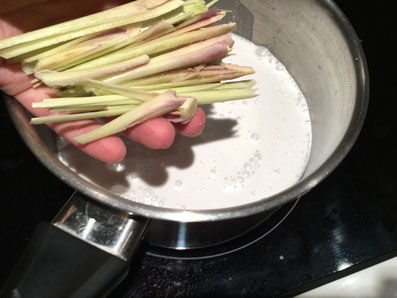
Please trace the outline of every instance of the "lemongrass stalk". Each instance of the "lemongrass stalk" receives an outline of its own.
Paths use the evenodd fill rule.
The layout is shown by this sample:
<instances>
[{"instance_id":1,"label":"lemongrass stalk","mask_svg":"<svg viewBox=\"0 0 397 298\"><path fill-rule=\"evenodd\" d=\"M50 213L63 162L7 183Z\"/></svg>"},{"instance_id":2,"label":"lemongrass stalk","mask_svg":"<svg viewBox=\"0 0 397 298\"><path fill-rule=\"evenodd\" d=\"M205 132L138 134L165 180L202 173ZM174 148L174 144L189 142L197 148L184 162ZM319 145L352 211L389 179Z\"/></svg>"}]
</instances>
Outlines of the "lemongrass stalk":
<instances>
[{"instance_id":1,"label":"lemongrass stalk","mask_svg":"<svg viewBox=\"0 0 397 298\"><path fill-rule=\"evenodd\" d=\"M194 16L194 13L192 12L187 12L189 13L184 13L178 14L175 16L171 17L166 20L167 23L172 24L177 24L182 22Z\"/></svg>"},{"instance_id":2,"label":"lemongrass stalk","mask_svg":"<svg viewBox=\"0 0 397 298\"><path fill-rule=\"evenodd\" d=\"M114 106L131 105L141 105L143 102L133 99L127 97L126 96L124 100L114 101L110 101L106 103L106 108ZM98 103L98 105L102 104L103 103Z\"/></svg>"},{"instance_id":3,"label":"lemongrass stalk","mask_svg":"<svg viewBox=\"0 0 397 298\"><path fill-rule=\"evenodd\" d=\"M256 90L252 89L228 89L226 90L213 90L196 92L184 93L183 96L188 96L193 97L197 99L199 105L203 105L229 101L239 100L252 98L258 96L255 94Z\"/></svg>"},{"instance_id":4,"label":"lemongrass stalk","mask_svg":"<svg viewBox=\"0 0 397 298\"><path fill-rule=\"evenodd\" d=\"M208 9L204 0L185 0L185 3L183 7L184 8L184 12L193 12L197 13L199 11L205 12ZM203 10L204 7L205 9L205 11L201 11Z\"/></svg>"},{"instance_id":5,"label":"lemongrass stalk","mask_svg":"<svg viewBox=\"0 0 397 298\"><path fill-rule=\"evenodd\" d=\"M1 50L0 51L0 57L8 59L32 52L36 50L54 45L87 35L112 29L118 27L130 24L133 22L129 19L121 19L115 21L90 27L85 28L80 30L72 31L62 34L56 35L25 43Z\"/></svg>"},{"instance_id":6,"label":"lemongrass stalk","mask_svg":"<svg viewBox=\"0 0 397 298\"><path fill-rule=\"evenodd\" d=\"M102 32L100 33L92 34L84 36L68 42L60 46L54 48L50 50L23 60L22 65L23 70L28 73L32 73L36 66L37 60L45 58L58 54L71 48L86 41L94 38L100 35L107 34ZM128 26L130 39L133 41L139 33L141 27L141 23L137 23ZM122 47L124 45L121 43L106 50L111 51ZM76 63L81 63L81 61L77 59ZM105 51L102 49L101 53L97 53L98 55Z\"/></svg>"},{"instance_id":7,"label":"lemongrass stalk","mask_svg":"<svg viewBox=\"0 0 397 298\"><path fill-rule=\"evenodd\" d=\"M135 86L147 87L149 90L151 85L167 84L175 84L175 87L186 86L177 84L179 83L190 85L201 83L193 80L200 79L209 80L202 83L211 83L224 80L229 80L255 73L251 67L239 66L225 63L221 63L217 65L210 65L200 69L195 67L193 68L183 69L161 73L139 79L129 81L121 85L134 87ZM212 81L213 77L218 81ZM161 89L162 87L156 87L157 89ZM168 85L162 88L168 88Z\"/></svg>"},{"instance_id":8,"label":"lemongrass stalk","mask_svg":"<svg viewBox=\"0 0 397 298\"><path fill-rule=\"evenodd\" d=\"M146 101L151 100L158 95L158 93L150 92L137 89L129 88L116 85L109 84L104 82L93 80L84 80L78 84L82 85L81 86L99 89L125 96L143 101ZM94 94L96 94L94 89Z\"/></svg>"},{"instance_id":9,"label":"lemongrass stalk","mask_svg":"<svg viewBox=\"0 0 397 298\"><path fill-rule=\"evenodd\" d=\"M106 83L119 84L126 81L140 78L163 72L181 68L193 66L199 64L210 62L225 56L230 50L233 44L232 38L228 35L217 38L213 38L213 45L208 41L206 41L174 51L157 57L147 64L134 70L128 71L111 77L105 80Z\"/></svg>"},{"instance_id":10,"label":"lemongrass stalk","mask_svg":"<svg viewBox=\"0 0 397 298\"><path fill-rule=\"evenodd\" d=\"M167 14L162 16L163 19L171 24L177 24L178 22L182 22L190 18L204 13L208 11L208 7L206 5L204 0L199 0L187 1L185 0L183 6L177 9L172 11Z\"/></svg>"},{"instance_id":11,"label":"lemongrass stalk","mask_svg":"<svg viewBox=\"0 0 397 298\"><path fill-rule=\"evenodd\" d=\"M61 115L45 116L31 119L30 123L34 125L40 124L44 124L60 122L64 122L80 120L91 119L95 118L108 117L117 116L125 113L128 111L133 109L133 107L132 107L127 110L127 109L114 110L106 111L101 111L84 113L74 114Z\"/></svg>"},{"instance_id":12,"label":"lemongrass stalk","mask_svg":"<svg viewBox=\"0 0 397 298\"><path fill-rule=\"evenodd\" d=\"M171 112L167 115L166 116L171 122L178 123L187 123L191 120L194 115L196 111L198 106L198 102L196 98L191 97L187 97L183 105L182 105L175 110Z\"/></svg>"},{"instance_id":13,"label":"lemongrass stalk","mask_svg":"<svg viewBox=\"0 0 397 298\"><path fill-rule=\"evenodd\" d=\"M128 57L125 59L113 59L114 56L118 57L117 56L124 52L122 50L118 50L129 45L138 43L142 41L152 37L161 36L170 32L174 31L174 27L170 24L163 21L161 21L156 23L147 29L128 41L115 47L111 48L109 52L105 55L89 61L81 61L80 65L76 65L72 70L88 69L122 61L128 59ZM130 54L131 59L137 56L131 55Z\"/></svg>"},{"instance_id":14,"label":"lemongrass stalk","mask_svg":"<svg viewBox=\"0 0 397 298\"><path fill-rule=\"evenodd\" d=\"M252 80L247 80L243 81L240 81L223 83L213 89L218 90L238 89L248 89L252 88L256 85L256 81Z\"/></svg>"},{"instance_id":15,"label":"lemongrass stalk","mask_svg":"<svg viewBox=\"0 0 397 298\"><path fill-rule=\"evenodd\" d=\"M62 98L55 98L54 100L50 99L39 102L33 103L32 106L34 108L50 108L48 109L66 107L71 106L75 107L82 106L93 106L101 104L105 105L113 101L121 101L130 99L124 96L114 95L110 95L108 96L82 97ZM131 99L132 102L137 103L141 103L140 101Z\"/></svg>"},{"instance_id":16,"label":"lemongrass stalk","mask_svg":"<svg viewBox=\"0 0 397 298\"><path fill-rule=\"evenodd\" d=\"M63 42L89 34L109 30L114 28L155 18L175 9L183 5L183 0L171 0L162 5L146 12L125 18L117 19L108 23L96 25L91 27L87 27L83 29L72 31L66 33L54 35L49 37L43 38L20 44L0 50L0 56L7 59L21 55L38 49Z\"/></svg>"},{"instance_id":17,"label":"lemongrass stalk","mask_svg":"<svg viewBox=\"0 0 397 298\"><path fill-rule=\"evenodd\" d=\"M84 112L103 111L109 110L107 105L101 105L103 106L97 105L95 106L70 106L63 108L54 108L50 109L49 108L50 112L59 113L75 113L80 112L78 113Z\"/></svg>"},{"instance_id":18,"label":"lemongrass stalk","mask_svg":"<svg viewBox=\"0 0 397 298\"><path fill-rule=\"evenodd\" d=\"M145 102L136 108L120 116L97 129L77 137L73 140L81 144L86 144L98 139L121 132L128 128L153 118L163 115L172 111L183 104L186 100L178 98L174 92L170 91L162 94L150 101Z\"/></svg>"},{"instance_id":19,"label":"lemongrass stalk","mask_svg":"<svg viewBox=\"0 0 397 298\"><path fill-rule=\"evenodd\" d=\"M189 92L194 92L203 91L207 90L214 89L221 86L223 84L221 83L213 83L209 84L195 85L182 87L170 88L162 89L158 89L152 90L159 93L162 93L166 91L167 90L171 89L177 92L177 94L183 94Z\"/></svg>"},{"instance_id":20,"label":"lemongrass stalk","mask_svg":"<svg viewBox=\"0 0 397 298\"><path fill-rule=\"evenodd\" d=\"M150 42L135 46L135 45L130 46L106 56L89 62L88 65L107 65L113 63L115 63L129 59L145 54L150 56L156 54L185 46L194 43L213 38L219 36L227 34L236 29L236 23L232 23L212 27L185 33L171 37L168 39L155 39Z\"/></svg>"},{"instance_id":21,"label":"lemongrass stalk","mask_svg":"<svg viewBox=\"0 0 397 298\"><path fill-rule=\"evenodd\" d=\"M188 94L186 93L205 91L212 90L216 90L239 89L249 89L255 86L256 82L252 80L246 80L248 81L244 81L225 83L218 83L200 84L196 85L196 84L189 86L172 88L162 89L154 89L155 92L160 93L164 92L167 90L171 89L177 92L177 94Z\"/></svg>"},{"instance_id":22,"label":"lemongrass stalk","mask_svg":"<svg viewBox=\"0 0 397 298\"><path fill-rule=\"evenodd\" d=\"M33 64L38 60L52 56L58 54L71 48L79 44L81 44L88 40L96 38L101 35L105 34L110 31L105 31L107 32L103 32L86 35L82 37L72 40L57 46L53 47L52 48L26 58L22 60L22 66L26 65ZM129 33L131 37L138 35L141 28L141 23L139 22L134 24L128 25Z\"/></svg>"},{"instance_id":23,"label":"lemongrass stalk","mask_svg":"<svg viewBox=\"0 0 397 298\"><path fill-rule=\"evenodd\" d=\"M124 104L122 105L118 105L105 107L107 108L105 109L109 111L114 110L124 110L122 109L126 110L130 109L132 106L132 108L136 108L137 105Z\"/></svg>"},{"instance_id":24,"label":"lemongrass stalk","mask_svg":"<svg viewBox=\"0 0 397 298\"><path fill-rule=\"evenodd\" d=\"M206 4L207 8L209 8L216 4L219 0L212 0L210 3Z\"/></svg>"},{"instance_id":25,"label":"lemongrass stalk","mask_svg":"<svg viewBox=\"0 0 397 298\"><path fill-rule=\"evenodd\" d=\"M99 67L94 69L59 72L51 71L42 71L35 74L35 76L46 84L46 85L51 87L56 86L66 86L73 85L84 79L91 79L101 77L115 73L126 71L131 69L138 68L143 65L147 64L150 60L148 56L144 55L130 60L110 65Z\"/></svg>"},{"instance_id":26,"label":"lemongrass stalk","mask_svg":"<svg viewBox=\"0 0 397 298\"><path fill-rule=\"evenodd\" d=\"M103 50L95 54L88 56L85 58L75 61L75 63L71 64L64 65L61 69L66 69L71 68L74 70L89 69L109 64L111 63L102 63L101 61L105 60L106 62L106 57L116 51L132 44L138 44L147 39L153 37L161 36L175 30L173 26L168 23L163 21L159 21L147 29L143 31L137 35L124 41Z\"/></svg>"},{"instance_id":27,"label":"lemongrass stalk","mask_svg":"<svg viewBox=\"0 0 397 298\"><path fill-rule=\"evenodd\" d=\"M7 59L6 62L8 64L21 63L26 59L28 59L33 56L38 55L42 53L50 50L60 46L60 45L53 45L53 46L42 48L39 49L28 53L24 53L24 54ZM62 45L63 44L65 43L60 44Z\"/></svg>"},{"instance_id":28,"label":"lemongrass stalk","mask_svg":"<svg viewBox=\"0 0 397 298\"><path fill-rule=\"evenodd\" d=\"M143 4L147 9L151 9L158 6L163 4L169 0L143 0Z\"/></svg>"},{"instance_id":29,"label":"lemongrass stalk","mask_svg":"<svg viewBox=\"0 0 397 298\"><path fill-rule=\"evenodd\" d=\"M139 104L143 104L141 101L133 99L127 96L119 95L106 95L102 96L96 96L76 98L58 98L54 99L52 98L46 99L42 102L34 103L33 108L46 108L55 109L73 107L73 108L80 107L110 106ZM185 97L192 97L197 99L199 105L244 99L248 99L257 96L254 94L256 90L249 88L240 88L238 89L229 89L219 90L215 89L192 92L180 92L178 95Z\"/></svg>"},{"instance_id":30,"label":"lemongrass stalk","mask_svg":"<svg viewBox=\"0 0 397 298\"><path fill-rule=\"evenodd\" d=\"M128 58L128 52L135 55L139 55L139 53L146 53L150 55L162 52L169 51L167 50L178 48L182 46L209 39L230 33L236 29L236 23L230 23L206 28L202 28L199 30L190 31L190 32L175 31L173 35L167 35L167 38L160 37L144 44L139 46L127 48L123 49L122 53L127 55Z\"/></svg>"},{"instance_id":31,"label":"lemongrass stalk","mask_svg":"<svg viewBox=\"0 0 397 298\"><path fill-rule=\"evenodd\" d=\"M226 14L221 11L216 9L211 9L206 12L196 16L192 17L185 21L179 24L176 28L176 29L180 29L201 21L211 19L209 18L222 15L225 16L225 15Z\"/></svg>"},{"instance_id":32,"label":"lemongrass stalk","mask_svg":"<svg viewBox=\"0 0 397 298\"><path fill-rule=\"evenodd\" d=\"M188 86L192 86L213 83L240 78L243 76L250 75L254 73L253 69L249 67L239 67L239 69L229 69L224 67L218 70L207 67L203 70L196 73L188 70L184 70L170 73L165 73L140 80L130 81L122 85L124 86L149 91L164 89L170 89ZM193 74L194 76L189 78L189 74ZM160 82L160 84L154 84L154 82ZM188 78L185 80L182 78Z\"/></svg>"},{"instance_id":33,"label":"lemongrass stalk","mask_svg":"<svg viewBox=\"0 0 397 298\"><path fill-rule=\"evenodd\" d=\"M199 21L189 24L184 25L182 24L176 27L177 30L173 32L167 34L157 39L157 43L161 40L165 40L180 34L194 31L203 28L208 27L213 24L221 20L225 17L226 13L218 11L212 11L211 13L207 12L196 17L199 18Z\"/></svg>"},{"instance_id":34,"label":"lemongrass stalk","mask_svg":"<svg viewBox=\"0 0 397 298\"><path fill-rule=\"evenodd\" d=\"M0 41L0 49L2 49L43 38L59 34L78 30L96 25L107 23L111 20L119 18L125 18L131 15L141 14L147 11L147 8L142 3L142 1L136 1L129 3L87 16L65 22L23 34Z\"/></svg>"},{"instance_id":35,"label":"lemongrass stalk","mask_svg":"<svg viewBox=\"0 0 397 298\"><path fill-rule=\"evenodd\" d=\"M46 69L47 70L51 70L69 68L73 63L77 63L83 59L93 59L101 55L110 48L118 45L131 39L131 37L140 29L133 26L127 26L124 28L115 29L78 44L56 54L39 59L35 68L35 72Z\"/></svg>"},{"instance_id":36,"label":"lemongrass stalk","mask_svg":"<svg viewBox=\"0 0 397 298\"><path fill-rule=\"evenodd\" d=\"M152 64L163 61L185 54L190 54L207 47L217 44L221 44L228 47L227 48L228 51L222 56L219 56L208 61L207 60L199 61L193 64L187 66L193 66L205 64L212 61L225 57L231 50L234 42L230 34L226 34L201 41L170 52L167 52L161 55L152 58L151 61Z\"/></svg>"},{"instance_id":37,"label":"lemongrass stalk","mask_svg":"<svg viewBox=\"0 0 397 298\"><path fill-rule=\"evenodd\" d=\"M97 34L96 32L95 34L91 34L66 42L61 45L57 45L50 49L42 52L35 55L31 55L30 57L24 58L22 62L26 64L34 62L40 59L48 57L59 53L72 47L96 36Z\"/></svg>"}]
</instances>

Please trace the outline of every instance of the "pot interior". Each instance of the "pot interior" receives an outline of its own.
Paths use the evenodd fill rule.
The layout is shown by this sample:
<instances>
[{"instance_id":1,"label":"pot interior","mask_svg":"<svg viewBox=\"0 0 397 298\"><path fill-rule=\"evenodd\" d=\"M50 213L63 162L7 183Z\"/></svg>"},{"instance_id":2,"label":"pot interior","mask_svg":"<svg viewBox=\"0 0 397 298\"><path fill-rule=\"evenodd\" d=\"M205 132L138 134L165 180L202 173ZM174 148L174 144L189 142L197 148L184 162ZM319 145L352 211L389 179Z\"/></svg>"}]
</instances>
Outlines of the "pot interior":
<instances>
[{"instance_id":1,"label":"pot interior","mask_svg":"<svg viewBox=\"0 0 397 298\"><path fill-rule=\"evenodd\" d=\"M233 1L237 12L237 21L243 25L239 27L239 33L251 39L256 44L266 46L285 65L294 78L305 95L309 108L312 124L312 147L309 162L304 177L311 175L325 163L342 143L349 129L358 129L354 115L363 103L364 99L363 88L364 78L363 61L357 41L353 39L354 35L345 18L332 1L298 1L294 0L276 1L266 1L242 0L241 2ZM230 1L223 0L220 4L228 7ZM248 23L252 23L253 30L249 30Z\"/></svg>"},{"instance_id":2,"label":"pot interior","mask_svg":"<svg viewBox=\"0 0 397 298\"><path fill-rule=\"evenodd\" d=\"M302 180L296 185L282 193L246 206L222 210L198 211L164 210L160 208L132 202L124 199L106 189L93 185L81 178L59 162L56 156L59 147L57 137L45 126L31 127L19 107L11 105L10 110L16 125L30 148L49 169L76 189L108 205L144 216L165 220L188 222L208 220L212 221L247 216L270 210L301 195L313 187L331 172L347 153L353 144L360 130L365 114L368 98L368 81L365 60L361 48L353 30L343 15L331 1L293 0L274 1L270 0L244 0L240 1L220 0L218 7L233 11L226 21L235 21L238 25L237 34L251 40L256 44L268 48L288 69L307 99L312 125L312 145L310 157Z\"/></svg>"}]
</instances>

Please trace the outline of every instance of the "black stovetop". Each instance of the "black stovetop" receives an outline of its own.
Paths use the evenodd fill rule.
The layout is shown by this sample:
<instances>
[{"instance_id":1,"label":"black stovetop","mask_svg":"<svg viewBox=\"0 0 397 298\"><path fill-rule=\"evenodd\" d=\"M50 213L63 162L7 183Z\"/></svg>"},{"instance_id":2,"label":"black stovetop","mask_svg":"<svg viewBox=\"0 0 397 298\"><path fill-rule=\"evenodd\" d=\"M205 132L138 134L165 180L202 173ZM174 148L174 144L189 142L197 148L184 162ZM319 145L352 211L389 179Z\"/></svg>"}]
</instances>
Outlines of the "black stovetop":
<instances>
[{"instance_id":1,"label":"black stovetop","mask_svg":"<svg viewBox=\"0 0 397 298\"><path fill-rule=\"evenodd\" d=\"M290 214L269 235L263 236L260 227L240 240L242 244L230 243L218 248L190 254L172 252L159 250L143 244L133 262L131 272L110 297L239 296L291 296L385 260L397 255L397 156L396 86L393 61L396 48L392 46L395 26L392 15L393 10L390 1L359 2L338 0L337 2L353 24L362 41L369 65L371 77L371 99L367 120L360 137L350 154L329 178L300 200ZM15 131L2 101L0 107L1 138L3 143L0 147L0 168L2 187L0 218L0 286L4 283L10 271L20 255L38 222L51 220L73 191L54 176L35 159ZM204 257L220 251L224 254L212 258ZM230 254L225 252L247 245ZM155 254L165 255L169 258L160 257ZM276 216L282 217L285 210Z\"/></svg>"}]
</instances>

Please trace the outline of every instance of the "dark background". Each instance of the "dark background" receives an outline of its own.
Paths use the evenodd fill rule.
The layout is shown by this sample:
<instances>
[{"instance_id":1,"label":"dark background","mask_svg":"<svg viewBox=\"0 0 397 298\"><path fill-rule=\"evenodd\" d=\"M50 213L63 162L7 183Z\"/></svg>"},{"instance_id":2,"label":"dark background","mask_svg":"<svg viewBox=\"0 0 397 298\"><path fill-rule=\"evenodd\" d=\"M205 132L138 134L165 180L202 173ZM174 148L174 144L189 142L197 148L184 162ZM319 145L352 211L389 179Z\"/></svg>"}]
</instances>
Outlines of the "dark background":
<instances>
[{"instance_id":1,"label":"dark background","mask_svg":"<svg viewBox=\"0 0 397 298\"><path fill-rule=\"evenodd\" d=\"M271 296L279 294L291 295L358 270L397 255L397 191L396 186L397 144L395 53L396 23L392 1L355 1L337 0L338 4L354 26L365 50L370 71L371 85L370 105L366 122L361 135L352 151L334 173L324 182L301 200L291 216L271 234L255 245L238 253L218 259L203 261L175 261L152 258L145 253L151 248L143 246L139 252L131 273L114 293L112 297L192 296ZM17 134L9 118L3 102L0 102L0 131L2 143L0 147L0 171L2 188L0 214L0 286L4 283L38 222L51 220L73 191L45 169L32 155ZM347 269L341 270L341 264L348 264Z\"/></svg>"}]
</instances>

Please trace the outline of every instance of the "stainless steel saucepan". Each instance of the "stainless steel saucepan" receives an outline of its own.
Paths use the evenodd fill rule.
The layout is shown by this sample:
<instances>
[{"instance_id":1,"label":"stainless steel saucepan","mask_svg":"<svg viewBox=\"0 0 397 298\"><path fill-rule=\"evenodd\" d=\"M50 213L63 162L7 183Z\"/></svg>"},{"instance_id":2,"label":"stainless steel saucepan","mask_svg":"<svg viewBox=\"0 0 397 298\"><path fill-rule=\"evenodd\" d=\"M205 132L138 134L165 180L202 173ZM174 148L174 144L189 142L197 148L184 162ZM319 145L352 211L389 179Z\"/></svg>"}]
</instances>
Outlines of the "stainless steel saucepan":
<instances>
[{"instance_id":1,"label":"stainless steel saucepan","mask_svg":"<svg viewBox=\"0 0 397 298\"><path fill-rule=\"evenodd\" d=\"M106 295L121 279L128 270L129 261L145 234L152 244L179 249L186 249L208 246L233 238L254 226L265 218L268 213L285 204L300 197L317 185L333 171L348 153L359 135L367 111L369 92L369 77L365 58L360 42L346 17L331 0L220 0L219 7L234 11L233 21L238 23L238 33L258 44L269 48L288 69L307 98L312 122L312 150L307 169L301 181L279 194L242 206L218 210L177 210L146 205L127 200L84 179L63 164L57 157L56 136L49 128L31 126L26 112L12 97L7 100L8 109L17 129L29 148L49 170L79 192L65 206L51 223L41 223L12 275L2 291L2 297L96 297Z\"/></svg>"}]
</instances>

